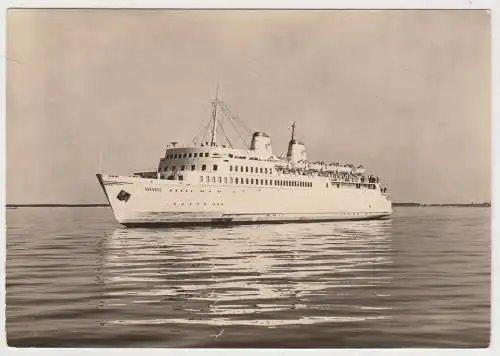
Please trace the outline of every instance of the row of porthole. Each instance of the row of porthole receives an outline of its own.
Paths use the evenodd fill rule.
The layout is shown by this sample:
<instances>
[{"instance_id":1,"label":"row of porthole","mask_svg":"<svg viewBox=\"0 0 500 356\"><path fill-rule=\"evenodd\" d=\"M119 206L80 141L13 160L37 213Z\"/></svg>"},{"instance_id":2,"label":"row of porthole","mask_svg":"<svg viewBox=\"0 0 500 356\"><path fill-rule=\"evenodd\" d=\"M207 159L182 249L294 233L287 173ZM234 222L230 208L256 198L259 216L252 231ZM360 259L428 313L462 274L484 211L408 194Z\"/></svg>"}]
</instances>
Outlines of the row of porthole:
<instances>
[{"instance_id":1,"label":"row of porthole","mask_svg":"<svg viewBox=\"0 0 500 356\"><path fill-rule=\"evenodd\" d=\"M173 205L176 206L188 206L188 203L178 203L174 202ZM217 202L218 203L214 202L213 204L212 202L212 206L222 206L225 204ZM190 202L189 205L189 206L193 206L195 204ZM201 203L197 202L196 205L196 206L200 206ZM205 202L204 201L203 206L207 206L207 203Z\"/></svg>"},{"instance_id":2,"label":"row of porthole","mask_svg":"<svg viewBox=\"0 0 500 356\"><path fill-rule=\"evenodd\" d=\"M303 187L308 188L312 187L312 182L301 181L297 181L265 179L261 178L259 183L259 179L257 178L228 177L205 176L205 180L202 175L200 178L200 183L211 183L213 184L217 183L222 184L224 181L224 184L243 184L252 185L269 186L273 186L274 181L274 186L287 187Z\"/></svg>"},{"instance_id":3,"label":"row of porthole","mask_svg":"<svg viewBox=\"0 0 500 356\"><path fill-rule=\"evenodd\" d=\"M193 190L191 190L185 189L187 190L179 189L170 189L169 192L193 192ZM198 191L200 192L204 192L206 191L202 189L200 190ZM214 192L219 192L219 193L223 191L220 190L215 191L214 189ZM213 191L209 190L207 192L211 193Z\"/></svg>"},{"instance_id":4,"label":"row of porthole","mask_svg":"<svg viewBox=\"0 0 500 356\"><path fill-rule=\"evenodd\" d=\"M198 158L198 154L196 151L195 153L191 153L187 154L188 153L180 154L171 154L166 156L166 159L171 159L186 158L190 158L195 157L193 158ZM200 152L199 155L200 159L202 157L209 157L209 152Z\"/></svg>"},{"instance_id":5,"label":"row of porthole","mask_svg":"<svg viewBox=\"0 0 500 356\"><path fill-rule=\"evenodd\" d=\"M353 188L355 185L356 189L366 188L369 189L376 189L376 186L373 184L360 184L362 183L357 184L353 184L333 183L328 183L327 181L326 186L327 188L331 187L332 188Z\"/></svg>"}]
</instances>

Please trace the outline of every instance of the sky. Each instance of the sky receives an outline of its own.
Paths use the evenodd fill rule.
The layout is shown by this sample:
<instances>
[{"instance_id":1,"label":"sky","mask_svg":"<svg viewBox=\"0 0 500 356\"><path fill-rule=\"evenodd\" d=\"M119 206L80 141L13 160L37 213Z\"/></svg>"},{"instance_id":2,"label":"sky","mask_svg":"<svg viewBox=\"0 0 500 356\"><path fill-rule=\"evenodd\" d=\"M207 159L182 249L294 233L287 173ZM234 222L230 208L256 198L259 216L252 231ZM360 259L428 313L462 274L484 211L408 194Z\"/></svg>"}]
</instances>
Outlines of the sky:
<instances>
[{"instance_id":1,"label":"sky","mask_svg":"<svg viewBox=\"0 0 500 356\"><path fill-rule=\"evenodd\" d=\"M486 11L446 10L307 10L105 10L9 9L7 17L6 196L8 204L51 203L101 203L106 201L94 174L100 171L121 174L156 168L160 157L170 141L188 143L208 122L217 81L222 97L247 126L270 134L275 153L284 154L290 135L289 125L295 121L297 138L306 143L309 159L362 164L389 187L392 201L438 203L489 201L491 192L490 131L491 102L490 15Z\"/></svg>"}]
</instances>

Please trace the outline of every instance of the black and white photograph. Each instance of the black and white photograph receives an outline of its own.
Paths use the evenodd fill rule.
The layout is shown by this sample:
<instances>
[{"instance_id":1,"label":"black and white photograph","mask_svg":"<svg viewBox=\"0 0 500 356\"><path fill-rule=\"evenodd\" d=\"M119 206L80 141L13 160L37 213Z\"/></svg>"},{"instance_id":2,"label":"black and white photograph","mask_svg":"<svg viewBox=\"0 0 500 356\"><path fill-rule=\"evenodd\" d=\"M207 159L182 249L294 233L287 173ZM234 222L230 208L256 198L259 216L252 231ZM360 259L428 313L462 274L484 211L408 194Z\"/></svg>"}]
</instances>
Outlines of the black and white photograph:
<instances>
[{"instance_id":1,"label":"black and white photograph","mask_svg":"<svg viewBox=\"0 0 500 356\"><path fill-rule=\"evenodd\" d=\"M491 340L492 282L492 12L481 8L458 9L70 8L7 8L6 12L5 81L5 336L9 348L221 348L270 349L489 348Z\"/></svg>"}]
</instances>

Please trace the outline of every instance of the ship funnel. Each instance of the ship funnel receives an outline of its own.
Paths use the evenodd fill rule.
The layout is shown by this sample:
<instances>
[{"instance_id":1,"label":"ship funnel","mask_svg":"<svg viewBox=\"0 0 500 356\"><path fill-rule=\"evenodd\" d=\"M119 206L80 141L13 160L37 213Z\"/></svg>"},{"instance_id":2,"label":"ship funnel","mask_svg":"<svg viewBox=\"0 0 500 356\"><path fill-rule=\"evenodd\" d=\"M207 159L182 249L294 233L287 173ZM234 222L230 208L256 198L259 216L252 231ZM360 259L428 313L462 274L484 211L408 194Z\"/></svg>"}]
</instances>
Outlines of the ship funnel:
<instances>
[{"instance_id":1,"label":"ship funnel","mask_svg":"<svg viewBox=\"0 0 500 356\"><path fill-rule=\"evenodd\" d=\"M289 143L287 154L287 159L292 162L296 162L303 161L307 160L307 156L305 144L296 139L292 139Z\"/></svg>"},{"instance_id":2,"label":"ship funnel","mask_svg":"<svg viewBox=\"0 0 500 356\"><path fill-rule=\"evenodd\" d=\"M272 154L271 138L265 133L263 132L254 132L252 136L251 144L250 146L250 150L256 151L262 158L269 158Z\"/></svg>"},{"instance_id":3,"label":"ship funnel","mask_svg":"<svg viewBox=\"0 0 500 356\"><path fill-rule=\"evenodd\" d=\"M296 162L303 161L307 160L306 148L304 144L295 138L295 129L296 123L294 122L291 127L292 129L292 136L290 141L289 142L287 154L287 159L292 162Z\"/></svg>"}]
</instances>

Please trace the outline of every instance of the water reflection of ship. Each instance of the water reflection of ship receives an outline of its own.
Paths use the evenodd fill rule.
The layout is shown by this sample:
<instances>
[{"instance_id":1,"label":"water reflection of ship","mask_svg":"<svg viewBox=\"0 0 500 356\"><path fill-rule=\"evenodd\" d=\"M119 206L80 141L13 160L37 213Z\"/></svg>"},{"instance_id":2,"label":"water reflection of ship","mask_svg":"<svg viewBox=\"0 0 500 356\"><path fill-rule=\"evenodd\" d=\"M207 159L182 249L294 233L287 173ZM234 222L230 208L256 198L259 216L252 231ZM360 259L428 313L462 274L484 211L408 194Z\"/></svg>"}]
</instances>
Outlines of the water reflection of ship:
<instances>
[{"instance_id":1,"label":"water reflection of ship","mask_svg":"<svg viewBox=\"0 0 500 356\"><path fill-rule=\"evenodd\" d=\"M117 322L133 324L168 323L198 323L222 325L233 324L268 325L353 321L387 317L388 305L379 302L388 295L383 292L391 281L389 270L391 262L391 221L367 221L327 224L254 227L247 226L224 229L159 230L141 229L118 229L106 237L103 244L102 279L106 293L106 300L119 306L144 303L169 303L172 313L148 320L122 320ZM351 298L358 300L355 305L347 305L342 309L354 311L335 315L327 311ZM359 292L366 297L361 300Z\"/></svg>"}]
</instances>

